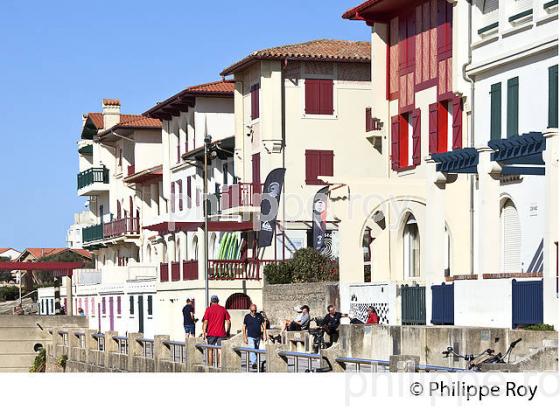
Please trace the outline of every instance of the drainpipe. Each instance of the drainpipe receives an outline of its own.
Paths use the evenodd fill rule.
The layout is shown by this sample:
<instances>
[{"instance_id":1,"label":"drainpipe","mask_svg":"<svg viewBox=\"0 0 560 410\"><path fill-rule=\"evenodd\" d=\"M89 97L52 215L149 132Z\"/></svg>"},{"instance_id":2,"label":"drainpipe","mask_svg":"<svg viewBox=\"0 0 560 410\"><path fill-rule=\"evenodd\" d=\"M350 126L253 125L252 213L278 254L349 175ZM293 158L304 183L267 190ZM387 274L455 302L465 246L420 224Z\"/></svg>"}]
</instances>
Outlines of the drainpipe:
<instances>
[{"instance_id":1,"label":"drainpipe","mask_svg":"<svg viewBox=\"0 0 560 410\"><path fill-rule=\"evenodd\" d=\"M281 69L281 127L282 149L282 167L285 168L286 166L286 123L285 116L286 112L285 101L285 69L287 66L289 60L285 59L282 64ZM283 220L282 231L282 259L285 260L286 245L285 241L286 207L286 203L285 196L287 188L286 185L286 181L284 178L284 186L282 192L282 216Z\"/></svg>"},{"instance_id":2,"label":"drainpipe","mask_svg":"<svg viewBox=\"0 0 560 410\"><path fill-rule=\"evenodd\" d=\"M471 109L470 130L470 135L468 134L467 146L474 147L474 116L475 110L474 105L475 93L474 95L475 87L474 81L467 73L467 68L472 62L472 0L468 0L468 60L462 67L463 79L470 83L470 105ZM469 174L469 202L469 213L470 235L470 274L474 275L474 196L475 174Z\"/></svg>"}]
</instances>

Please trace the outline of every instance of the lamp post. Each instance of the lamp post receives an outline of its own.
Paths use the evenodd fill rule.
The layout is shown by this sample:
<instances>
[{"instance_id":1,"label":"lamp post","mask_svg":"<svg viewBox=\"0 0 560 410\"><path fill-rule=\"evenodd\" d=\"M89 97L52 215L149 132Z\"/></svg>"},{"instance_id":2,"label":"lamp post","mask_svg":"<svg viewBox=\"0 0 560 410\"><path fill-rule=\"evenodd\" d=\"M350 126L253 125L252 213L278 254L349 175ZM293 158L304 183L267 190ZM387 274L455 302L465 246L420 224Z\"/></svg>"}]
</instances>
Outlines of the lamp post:
<instances>
[{"instance_id":1,"label":"lamp post","mask_svg":"<svg viewBox=\"0 0 560 410\"><path fill-rule=\"evenodd\" d=\"M210 299L209 292L209 281L208 272L209 268L208 247L208 156L210 153L212 142L212 137L208 134L204 139L205 149L204 147L203 184L203 203L204 225L204 256L205 278L205 307L209 306Z\"/></svg>"}]
</instances>

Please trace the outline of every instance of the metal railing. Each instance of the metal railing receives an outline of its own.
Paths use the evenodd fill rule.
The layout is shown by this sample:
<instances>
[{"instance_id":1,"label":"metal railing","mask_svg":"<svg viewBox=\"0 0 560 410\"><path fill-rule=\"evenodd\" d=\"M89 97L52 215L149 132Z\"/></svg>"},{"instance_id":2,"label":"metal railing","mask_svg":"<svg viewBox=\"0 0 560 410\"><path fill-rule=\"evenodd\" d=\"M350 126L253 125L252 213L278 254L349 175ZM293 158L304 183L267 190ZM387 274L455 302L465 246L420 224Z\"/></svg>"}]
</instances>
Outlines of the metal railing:
<instances>
[{"instance_id":1,"label":"metal railing","mask_svg":"<svg viewBox=\"0 0 560 410\"><path fill-rule=\"evenodd\" d=\"M355 372L361 372L364 370L374 373L389 372L389 367L390 365L389 361L383 360L369 359L361 358L343 357L339 357L335 359L338 363L342 363L346 370L349 371L353 368Z\"/></svg>"},{"instance_id":2,"label":"metal railing","mask_svg":"<svg viewBox=\"0 0 560 410\"><path fill-rule=\"evenodd\" d=\"M128 355L128 337L124 336L112 336L113 340L118 343L117 353L124 355Z\"/></svg>"},{"instance_id":3,"label":"metal railing","mask_svg":"<svg viewBox=\"0 0 560 410\"><path fill-rule=\"evenodd\" d=\"M142 339L137 339L137 342L141 344L142 348L142 353L143 357L153 359L154 357L154 341L153 339L141 338Z\"/></svg>"},{"instance_id":4,"label":"metal railing","mask_svg":"<svg viewBox=\"0 0 560 410\"><path fill-rule=\"evenodd\" d=\"M422 364L418 364L416 368L417 371L422 372L447 372L451 373L460 372L468 372L469 370L462 368L457 368L444 366L434 365Z\"/></svg>"},{"instance_id":5,"label":"metal railing","mask_svg":"<svg viewBox=\"0 0 560 410\"><path fill-rule=\"evenodd\" d=\"M62 340L62 346L69 346L68 332L62 330L57 333L61 336Z\"/></svg>"},{"instance_id":6,"label":"metal railing","mask_svg":"<svg viewBox=\"0 0 560 410\"><path fill-rule=\"evenodd\" d=\"M262 356L266 356L266 349L258 349L247 347L235 347L233 350L240 354L242 361L241 370L248 372L253 371L259 373L266 372L265 366L266 360L263 360ZM251 354L255 354L256 358L256 368L253 369L251 366L250 359Z\"/></svg>"},{"instance_id":7,"label":"metal railing","mask_svg":"<svg viewBox=\"0 0 560 410\"><path fill-rule=\"evenodd\" d=\"M197 344L196 347L203 352L204 358L204 364L206 367L218 369L221 368L221 363L219 359L219 356L221 353L222 346L218 345L201 344ZM210 351L211 353L212 358L210 358Z\"/></svg>"},{"instance_id":8,"label":"metal railing","mask_svg":"<svg viewBox=\"0 0 560 410\"><path fill-rule=\"evenodd\" d=\"M94 183L100 183L109 184L109 170L104 167L100 168L91 168L87 170L80 172L77 176L77 184L79 190L85 187Z\"/></svg>"},{"instance_id":9,"label":"metal railing","mask_svg":"<svg viewBox=\"0 0 560 410\"><path fill-rule=\"evenodd\" d=\"M84 349L86 348L85 337L85 333L83 332L75 332L74 334L78 339L78 347L82 349Z\"/></svg>"},{"instance_id":10,"label":"metal railing","mask_svg":"<svg viewBox=\"0 0 560 410\"><path fill-rule=\"evenodd\" d=\"M106 238L120 236L127 234L139 234L139 218L133 217L128 217L119 219L103 224L103 236Z\"/></svg>"},{"instance_id":11,"label":"metal railing","mask_svg":"<svg viewBox=\"0 0 560 410\"><path fill-rule=\"evenodd\" d=\"M324 368L320 365L322 365L323 358L320 354L312 353L299 352L289 351L281 351L277 353L286 359L288 366L288 372L293 372L298 373L302 371L307 373L310 372L323 372L331 370Z\"/></svg>"},{"instance_id":12,"label":"metal railing","mask_svg":"<svg viewBox=\"0 0 560 410\"><path fill-rule=\"evenodd\" d=\"M196 260L191 260L187 261L183 261L183 276L182 278L184 281L189 280L197 280L198 278L198 261Z\"/></svg>"},{"instance_id":13,"label":"metal railing","mask_svg":"<svg viewBox=\"0 0 560 410\"><path fill-rule=\"evenodd\" d=\"M220 208L223 210L243 206L252 206L259 201L259 193L255 197L254 186L252 183L239 183L237 184L229 185L223 187L220 196Z\"/></svg>"},{"instance_id":14,"label":"metal railing","mask_svg":"<svg viewBox=\"0 0 560 410\"><path fill-rule=\"evenodd\" d=\"M169 348L170 352L170 360L171 362L184 364L186 361L186 353L185 342L169 341L164 341L163 344Z\"/></svg>"}]
</instances>

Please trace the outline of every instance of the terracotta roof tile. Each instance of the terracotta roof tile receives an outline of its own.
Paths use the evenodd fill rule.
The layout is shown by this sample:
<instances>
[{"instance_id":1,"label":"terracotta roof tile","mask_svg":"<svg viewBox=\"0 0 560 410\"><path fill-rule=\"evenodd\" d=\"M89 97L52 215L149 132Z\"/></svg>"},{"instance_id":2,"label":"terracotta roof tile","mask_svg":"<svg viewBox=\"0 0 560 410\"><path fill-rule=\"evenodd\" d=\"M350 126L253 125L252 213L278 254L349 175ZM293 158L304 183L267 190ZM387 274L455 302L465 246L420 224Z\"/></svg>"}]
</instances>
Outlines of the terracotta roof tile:
<instances>
[{"instance_id":1,"label":"terracotta roof tile","mask_svg":"<svg viewBox=\"0 0 560 410\"><path fill-rule=\"evenodd\" d=\"M285 59L292 60L334 61L345 62L356 62L369 63L371 60L371 47L370 42L360 41L338 40L333 40L321 39L303 43L293 44L265 49L253 52L248 56L222 71L221 75L227 75L231 74L256 60L281 60Z\"/></svg>"},{"instance_id":2,"label":"terracotta roof tile","mask_svg":"<svg viewBox=\"0 0 560 410\"><path fill-rule=\"evenodd\" d=\"M67 251L71 251L80 255L91 259L92 255L89 251L82 249L60 248L27 248L21 253L20 258L27 254L31 255L34 259L38 259L44 257L56 255L63 252Z\"/></svg>"},{"instance_id":3,"label":"terracotta roof tile","mask_svg":"<svg viewBox=\"0 0 560 410\"><path fill-rule=\"evenodd\" d=\"M152 117L156 117L161 110L165 108L169 108L176 103L180 103L182 99L190 98L200 96L233 97L233 93L235 88L235 82L231 80L221 80L188 87L176 94L161 102L159 102L153 107L146 111L143 115Z\"/></svg>"}]
</instances>

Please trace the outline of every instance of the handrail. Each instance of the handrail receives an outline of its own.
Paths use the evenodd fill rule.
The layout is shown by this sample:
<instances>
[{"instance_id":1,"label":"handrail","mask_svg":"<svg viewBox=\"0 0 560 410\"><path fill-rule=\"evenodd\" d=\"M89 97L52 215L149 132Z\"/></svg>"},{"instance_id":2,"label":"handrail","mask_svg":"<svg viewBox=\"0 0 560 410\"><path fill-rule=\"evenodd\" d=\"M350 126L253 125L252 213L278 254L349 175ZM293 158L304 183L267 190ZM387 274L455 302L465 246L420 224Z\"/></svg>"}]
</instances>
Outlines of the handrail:
<instances>
[{"instance_id":1,"label":"handrail","mask_svg":"<svg viewBox=\"0 0 560 410\"><path fill-rule=\"evenodd\" d=\"M60 330L59 329L58 334L62 336L63 335L68 335L68 331L64 330Z\"/></svg>"},{"instance_id":2,"label":"handrail","mask_svg":"<svg viewBox=\"0 0 560 410\"><path fill-rule=\"evenodd\" d=\"M194 346L200 349L222 349L222 346L220 345L201 344L200 344L197 344Z\"/></svg>"},{"instance_id":3,"label":"handrail","mask_svg":"<svg viewBox=\"0 0 560 410\"><path fill-rule=\"evenodd\" d=\"M445 366L422 364L418 364L417 366L417 370L422 370L430 372L428 371L432 370L434 371L455 372L468 372L469 370L462 368L449 367Z\"/></svg>"},{"instance_id":4,"label":"handrail","mask_svg":"<svg viewBox=\"0 0 560 410\"><path fill-rule=\"evenodd\" d=\"M96 333L91 335L93 336L91 337L95 337L93 338L98 339L102 337L103 337L104 339L105 335L104 333Z\"/></svg>"},{"instance_id":5,"label":"handrail","mask_svg":"<svg viewBox=\"0 0 560 410\"><path fill-rule=\"evenodd\" d=\"M288 357L299 357L311 359L321 359L321 355L317 353L296 352L294 351L280 351L277 353L281 356Z\"/></svg>"},{"instance_id":6,"label":"handrail","mask_svg":"<svg viewBox=\"0 0 560 410\"><path fill-rule=\"evenodd\" d=\"M114 335L116 336L112 336L112 339L116 341L128 341L128 337L126 336L122 336Z\"/></svg>"},{"instance_id":7,"label":"handrail","mask_svg":"<svg viewBox=\"0 0 560 410\"><path fill-rule=\"evenodd\" d=\"M237 347L234 347L233 350L239 352L246 352L253 353L266 354L266 350L264 349L259 349L241 346Z\"/></svg>"},{"instance_id":8,"label":"handrail","mask_svg":"<svg viewBox=\"0 0 560 410\"><path fill-rule=\"evenodd\" d=\"M154 339L144 338L139 338L135 340L138 342L143 343L154 343Z\"/></svg>"},{"instance_id":9,"label":"handrail","mask_svg":"<svg viewBox=\"0 0 560 410\"><path fill-rule=\"evenodd\" d=\"M73 334L77 337L85 336L85 332L81 332L79 331L77 332L76 332Z\"/></svg>"},{"instance_id":10,"label":"handrail","mask_svg":"<svg viewBox=\"0 0 560 410\"><path fill-rule=\"evenodd\" d=\"M389 366L390 362L386 360L370 359L363 358L343 357L337 357L335 360L338 362L358 364L375 364Z\"/></svg>"},{"instance_id":11,"label":"handrail","mask_svg":"<svg viewBox=\"0 0 560 410\"><path fill-rule=\"evenodd\" d=\"M168 340L164 340L162 343L167 346L171 346L175 345L176 346L185 346L186 344L185 342L175 341Z\"/></svg>"}]
</instances>

